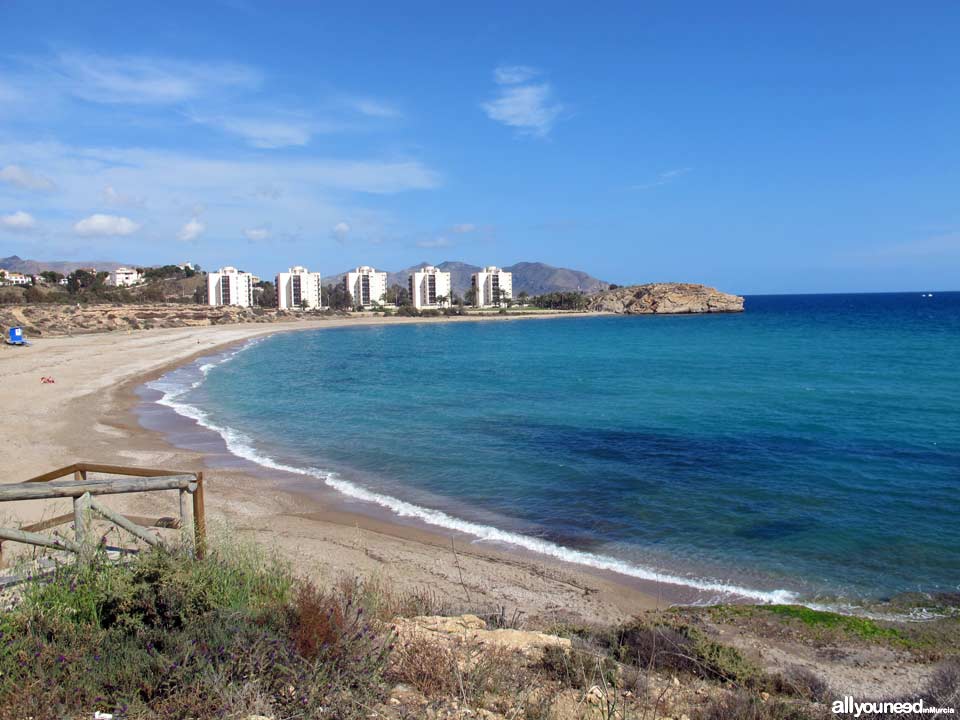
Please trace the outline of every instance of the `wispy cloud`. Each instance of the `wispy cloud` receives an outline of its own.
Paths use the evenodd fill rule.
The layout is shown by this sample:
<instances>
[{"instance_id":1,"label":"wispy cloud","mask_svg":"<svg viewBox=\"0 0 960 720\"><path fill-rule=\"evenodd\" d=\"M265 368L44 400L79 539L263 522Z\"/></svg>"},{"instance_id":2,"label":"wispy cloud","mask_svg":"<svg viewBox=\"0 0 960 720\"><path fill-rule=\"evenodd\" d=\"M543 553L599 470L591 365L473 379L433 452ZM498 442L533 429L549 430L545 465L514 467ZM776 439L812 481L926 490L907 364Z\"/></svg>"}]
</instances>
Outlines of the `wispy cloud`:
<instances>
[{"instance_id":1,"label":"wispy cloud","mask_svg":"<svg viewBox=\"0 0 960 720\"><path fill-rule=\"evenodd\" d=\"M193 62L145 56L112 57L85 53L68 53L58 56L55 69L72 95L91 102L113 104L176 104L208 96L214 92L233 89L255 89L262 83L262 74L249 66L230 63Z\"/></svg>"},{"instance_id":2,"label":"wispy cloud","mask_svg":"<svg viewBox=\"0 0 960 720\"><path fill-rule=\"evenodd\" d=\"M51 191L57 188L53 180L18 165L11 164L0 169L0 182L8 183L15 186L25 189L39 191Z\"/></svg>"},{"instance_id":3,"label":"wispy cloud","mask_svg":"<svg viewBox=\"0 0 960 720\"><path fill-rule=\"evenodd\" d=\"M560 103L555 102L551 85L546 82L530 82L541 74L538 70L524 66L501 66L494 70L494 80L500 87L496 97L480 105L490 119L516 129L520 133L543 138L547 136L564 109Z\"/></svg>"},{"instance_id":4,"label":"wispy cloud","mask_svg":"<svg viewBox=\"0 0 960 720\"><path fill-rule=\"evenodd\" d=\"M445 248L450 247L454 244L449 239L443 236L430 239L421 240L416 243L416 246L420 248L430 249Z\"/></svg>"},{"instance_id":5,"label":"wispy cloud","mask_svg":"<svg viewBox=\"0 0 960 720\"><path fill-rule=\"evenodd\" d=\"M194 217L185 224L180 230L177 235L177 239L183 242L191 242L196 240L205 231L206 227L204 223L199 218Z\"/></svg>"},{"instance_id":6,"label":"wispy cloud","mask_svg":"<svg viewBox=\"0 0 960 720\"><path fill-rule=\"evenodd\" d=\"M0 228L11 232L24 233L32 231L36 226L36 219L30 214L23 211L18 211L8 215L0 216Z\"/></svg>"},{"instance_id":7,"label":"wispy cloud","mask_svg":"<svg viewBox=\"0 0 960 720\"><path fill-rule=\"evenodd\" d=\"M537 69L529 66L519 65L513 65L511 66L499 66L494 71L494 81L498 84L507 85L524 83L541 74Z\"/></svg>"},{"instance_id":8,"label":"wispy cloud","mask_svg":"<svg viewBox=\"0 0 960 720\"><path fill-rule=\"evenodd\" d=\"M464 223L453 225L450 229L450 231L457 234L464 234L473 232L477 230L477 226L473 224L469 223Z\"/></svg>"},{"instance_id":9,"label":"wispy cloud","mask_svg":"<svg viewBox=\"0 0 960 720\"><path fill-rule=\"evenodd\" d=\"M258 227L244 230L244 236L252 242L261 242L270 238L271 237L271 233L269 229L265 227Z\"/></svg>"},{"instance_id":10,"label":"wispy cloud","mask_svg":"<svg viewBox=\"0 0 960 720\"><path fill-rule=\"evenodd\" d=\"M247 143L256 148L269 149L308 145L314 134L322 127L308 121L302 121L274 118L248 117L207 117L195 116L191 119L197 122L216 127L226 132L243 138Z\"/></svg>"},{"instance_id":11,"label":"wispy cloud","mask_svg":"<svg viewBox=\"0 0 960 720\"><path fill-rule=\"evenodd\" d=\"M98 213L78 221L74 226L74 231L77 235L85 237L97 237L128 236L140 229L140 225L126 217Z\"/></svg>"},{"instance_id":12,"label":"wispy cloud","mask_svg":"<svg viewBox=\"0 0 960 720\"><path fill-rule=\"evenodd\" d=\"M660 186L666 185L691 172L693 168L685 167L671 170L660 173L655 179L649 182L630 186L634 190L645 190Z\"/></svg>"},{"instance_id":13,"label":"wispy cloud","mask_svg":"<svg viewBox=\"0 0 960 720\"><path fill-rule=\"evenodd\" d=\"M57 179L58 192L30 194L28 207L17 186L0 183L0 205L7 213L19 208L34 213L43 232L34 233L48 254L72 251L80 237L96 238L99 243L115 242L119 251L128 249L129 238L121 235L81 236L73 225L95 212L126 216L142 226L136 233L140 255L177 251L186 222L194 218L206 227L199 238L205 256L230 255L239 240L246 243L244 230L267 227L272 231L270 242L287 242L305 235L304 228L332 228L347 219L351 238L393 237L402 233L390 211L365 206L370 195L390 195L439 187L444 181L437 171L414 158L355 159L240 152L228 157L153 148L96 147L13 138L0 142L0 157L39 176ZM150 199L136 213L110 209L103 191L109 186L118 194ZM80 227L88 231L98 223L88 223ZM189 227L183 237L192 235Z\"/></svg>"},{"instance_id":14,"label":"wispy cloud","mask_svg":"<svg viewBox=\"0 0 960 720\"><path fill-rule=\"evenodd\" d=\"M347 101L348 106L357 112L368 117L383 118L394 118L399 117L403 114L397 108L385 102L371 98L352 98Z\"/></svg>"},{"instance_id":15,"label":"wispy cloud","mask_svg":"<svg viewBox=\"0 0 960 720\"><path fill-rule=\"evenodd\" d=\"M143 207L146 203L145 198L120 192L111 185L107 185L104 189L103 194L104 201L111 205L121 207Z\"/></svg>"}]
</instances>

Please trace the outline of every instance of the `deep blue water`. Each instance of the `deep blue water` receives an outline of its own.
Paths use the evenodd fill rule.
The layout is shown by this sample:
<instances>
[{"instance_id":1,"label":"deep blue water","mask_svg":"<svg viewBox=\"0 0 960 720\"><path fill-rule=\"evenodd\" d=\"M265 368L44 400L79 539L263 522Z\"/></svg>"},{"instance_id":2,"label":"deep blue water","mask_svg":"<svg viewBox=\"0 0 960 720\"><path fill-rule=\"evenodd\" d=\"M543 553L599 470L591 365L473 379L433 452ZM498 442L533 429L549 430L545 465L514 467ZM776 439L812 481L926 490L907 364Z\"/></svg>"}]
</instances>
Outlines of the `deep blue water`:
<instances>
[{"instance_id":1,"label":"deep blue water","mask_svg":"<svg viewBox=\"0 0 960 720\"><path fill-rule=\"evenodd\" d=\"M497 542L518 542L560 557L643 576L658 572L713 591L730 586L762 599L874 600L905 591L957 591L960 581L960 293L749 297L743 315L619 317L349 328L275 335L207 368L205 379L184 394L185 375L161 381L171 403L224 433L234 451L267 463L309 470L318 485L328 480L343 491Z\"/></svg>"}]
</instances>

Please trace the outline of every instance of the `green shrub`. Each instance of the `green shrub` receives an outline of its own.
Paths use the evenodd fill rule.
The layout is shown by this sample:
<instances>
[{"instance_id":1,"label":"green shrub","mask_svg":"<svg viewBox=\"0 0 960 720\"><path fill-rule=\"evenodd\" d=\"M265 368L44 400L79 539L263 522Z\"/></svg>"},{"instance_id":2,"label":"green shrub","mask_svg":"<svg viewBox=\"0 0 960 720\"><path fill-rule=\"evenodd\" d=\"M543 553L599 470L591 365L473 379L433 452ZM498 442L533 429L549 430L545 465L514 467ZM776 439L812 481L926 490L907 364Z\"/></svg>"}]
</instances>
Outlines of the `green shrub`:
<instances>
[{"instance_id":1,"label":"green shrub","mask_svg":"<svg viewBox=\"0 0 960 720\"><path fill-rule=\"evenodd\" d=\"M354 599L338 591L322 592L312 585L296 583L286 566L254 552L213 553L201 562L159 550L141 554L125 564L112 564L100 559L88 567L69 566L28 586L20 603L0 619L0 718L87 716L100 709L122 717L195 718L261 713L282 717L314 717L334 707L333 717L363 717L367 703L380 699L389 638L376 631Z\"/></svg>"}]
</instances>

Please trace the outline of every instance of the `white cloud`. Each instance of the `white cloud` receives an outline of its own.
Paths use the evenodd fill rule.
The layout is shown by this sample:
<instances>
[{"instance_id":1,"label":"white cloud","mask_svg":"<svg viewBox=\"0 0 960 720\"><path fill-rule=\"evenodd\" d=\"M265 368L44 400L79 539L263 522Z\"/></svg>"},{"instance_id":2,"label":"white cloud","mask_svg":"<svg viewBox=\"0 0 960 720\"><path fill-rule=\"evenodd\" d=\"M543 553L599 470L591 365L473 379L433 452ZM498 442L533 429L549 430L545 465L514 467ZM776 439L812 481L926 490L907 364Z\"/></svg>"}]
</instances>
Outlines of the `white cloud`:
<instances>
[{"instance_id":1,"label":"white cloud","mask_svg":"<svg viewBox=\"0 0 960 720\"><path fill-rule=\"evenodd\" d=\"M451 227L451 232L459 234L464 234L472 232L476 230L477 226L473 224L469 223L461 223L463 224L458 224Z\"/></svg>"},{"instance_id":2,"label":"white cloud","mask_svg":"<svg viewBox=\"0 0 960 720\"><path fill-rule=\"evenodd\" d=\"M22 211L18 211L11 214L0 217L0 227L11 232L28 232L35 228L36 224L35 218L27 212Z\"/></svg>"},{"instance_id":3,"label":"white cloud","mask_svg":"<svg viewBox=\"0 0 960 720\"><path fill-rule=\"evenodd\" d=\"M98 213L94 214L75 223L74 228L75 233L81 236L127 236L137 231L140 225L125 217Z\"/></svg>"},{"instance_id":4,"label":"white cloud","mask_svg":"<svg viewBox=\"0 0 960 720\"><path fill-rule=\"evenodd\" d=\"M453 245L448 238L441 236L434 239L421 240L416 243L416 246L420 248L432 249L449 247Z\"/></svg>"},{"instance_id":5,"label":"white cloud","mask_svg":"<svg viewBox=\"0 0 960 720\"><path fill-rule=\"evenodd\" d=\"M201 262L224 262L239 242L246 244L243 230L270 227L272 242L297 237L305 238L310 227L325 229L326 235L341 221L349 222L351 239L355 236L370 240L405 235L407 230L387 208L369 205L370 195L384 195L435 188L443 183L440 174L416 159L334 158L239 152L225 158L162 149L97 147L51 142L36 142L15 137L0 140L0 158L25 168L36 168L57 179L58 192L31 195L29 204L9 198L6 213L22 207L38 217L38 237L49 257L77 247L73 223L95 211L130 217L143 226L136 235L141 256L145 251L179 254L184 245L176 238L189 218L199 218L207 227L198 240L202 245ZM142 209L124 211L104 204L104 187L112 187L119 193L132 193L150 199ZM115 236L116 254L129 249L129 238Z\"/></svg>"},{"instance_id":6,"label":"white cloud","mask_svg":"<svg viewBox=\"0 0 960 720\"><path fill-rule=\"evenodd\" d=\"M206 225L195 216L181 228L177 235L177 239L183 242L188 242L196 240L206 229Z\"/></svg>"},{"instance_id":7,"label":"white cloud","mask_svg":"<svg viewBox=\"0 0 960 720\"><path fill-rule=\"evenodd\" d=\"M260 242L269 239L271 235L269 229L262 227L252 228L244 230L244 236L252 242Z\"/></svg>"},{"instance_id":8,"label":"white cloud","mask_svg":"<svg viewBox=\"0 0 960 720\"><path fill-rule=\"evenodd\" d=\"M507 85L524 83L540 74L536 68L520 65L512 66L499 66L494 71L494 79L497 84Z\"/></svg>"},{"instance_id":9,"label":"white cloud","mask_svg":"<svg viewBox=\"0 0 960 720\"><path fill-rule=\"evenodd\" d=\"M482 104L481 107L491 119L518 130L519 132L545 138L564 109L561 104L554 102L552 88L548 82L532 83L527 82L538 74L536 70L524 66L498 67L494 72L494 79L501 87L496 98Z\"/></svg>"},{"instance_id":10,"label":"white cloud","mask_svg":"<svg viewBox=\"0 0 960 720\"><path fill-rule=\"evenodd\" d=\"M0 181L8 183L25 189L43 191L50 191L56 189L56 184L50 179L38 174L32 172L18 165L11 164L0 169Z\"/></svg>"},{"instance_id":11,"label":"white cloud","mask_svg":"<svg viewBox=\"0 0 960 720\"><path fill-rule=\"evenodd\" d=\"M384 102L369 98L355 98L348 101L348 105L357 112L370 117L385 118L392 118L401 116L401 112L394 107Z\"/></svg>"},{"instance_id":12,"label":"white cloud","mask_svg":"<svg viewBox=\"0 0 960 720\"><path fill-rule=\"evenodd\" d=\"M250 67L227 63L198 63L143 56L111 57L80 53L59 55L57 67L58 74L66 78L67 90L77 97L92 102L112 104L174 104L205 97L216 91L234 88L257 88L263 80L259 72Z\"/></svg>"},{"instance_id":13,"label":"white cloud","mask_svg":"<svg viewBox=\"0 0 960 720\"><path fill-rule=\"evenodd\" d=\"M679 168L663 172L658 175L655 180L646 183L630 186L635 190L644 190L668 184L674 181L678 178L692 171L692 168Z\"/></svg>"},{"instance_id":14,"label":"white cloud","mask_svg":"<svg viewBox=\"0 0 960 720\"><path fill-rule=\"evenodd\" d=\"M350 225L347 223L342 221L333 226L331 231L333 238L338 242L342 244L346 241L351 229Z\"/></svg>"},{"instance_id":15,"label":"white cloud","mask_svg":"<svg viewBox=\"0 0 960 720\"><path fill-rule=\"evenodd\" d=\"M309 143L315 132L333 129L304 122L246 117L224 117L208 118L194 117L195 121L216 127L224 131L242 138L251 146L264 149L273 149L294 146L303 146Z\"/></svg>"},{"instance_id":16,"label":"white cloud","mask_svg":"<svg viewBox=\"0 0 960 720\"><path fill-rule=\"evenodd\" d=\"M104 188L103 195L104 201L112 205L123 207L141 207L145 205L145 199L141 197L126 194L118 192L112 185L108 185Z\"/></svg>"}]
</instances>

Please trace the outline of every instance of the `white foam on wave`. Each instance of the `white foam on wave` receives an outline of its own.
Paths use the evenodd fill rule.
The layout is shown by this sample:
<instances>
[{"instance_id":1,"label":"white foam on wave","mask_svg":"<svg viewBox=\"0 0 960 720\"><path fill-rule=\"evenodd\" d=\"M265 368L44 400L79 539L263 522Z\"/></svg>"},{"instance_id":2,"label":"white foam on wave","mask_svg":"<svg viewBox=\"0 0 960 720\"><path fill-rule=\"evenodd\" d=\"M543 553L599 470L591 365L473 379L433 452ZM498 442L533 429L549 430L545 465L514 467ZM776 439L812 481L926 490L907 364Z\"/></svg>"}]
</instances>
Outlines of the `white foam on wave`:
<instances>
[{"instance_id":1,"label":"white foam on wave","mask_svg":"<svg viewBox=\"0 0 960 720\"><path fill-rule=\"evenodd\" d=\"M413 518L430 525L456 531L474 537L478 541L514 546L563 561L653 582L682 586L726 597L737 596L763 603L797 603L797 594L784 589L766 591L737 586L712 579L691 578L663 573L612 557L566 547L544 539L509 531L459 518L438 510L420 506L388 495L369 490L339 477L333 472L311 467L298 467L279 462L257 450L249 436L232 427L216 425L205 411L181 400L182 396L201 385L211 370L229 361L258 341L251 341L237 349L199 367L201 378L189 384L155 381L147 386L164 393L157 403L171 408L177 413L218 434L232 454L266 468L315 478L346 496L383 507L400 517Z\"/></svg>"}]
</instances>

